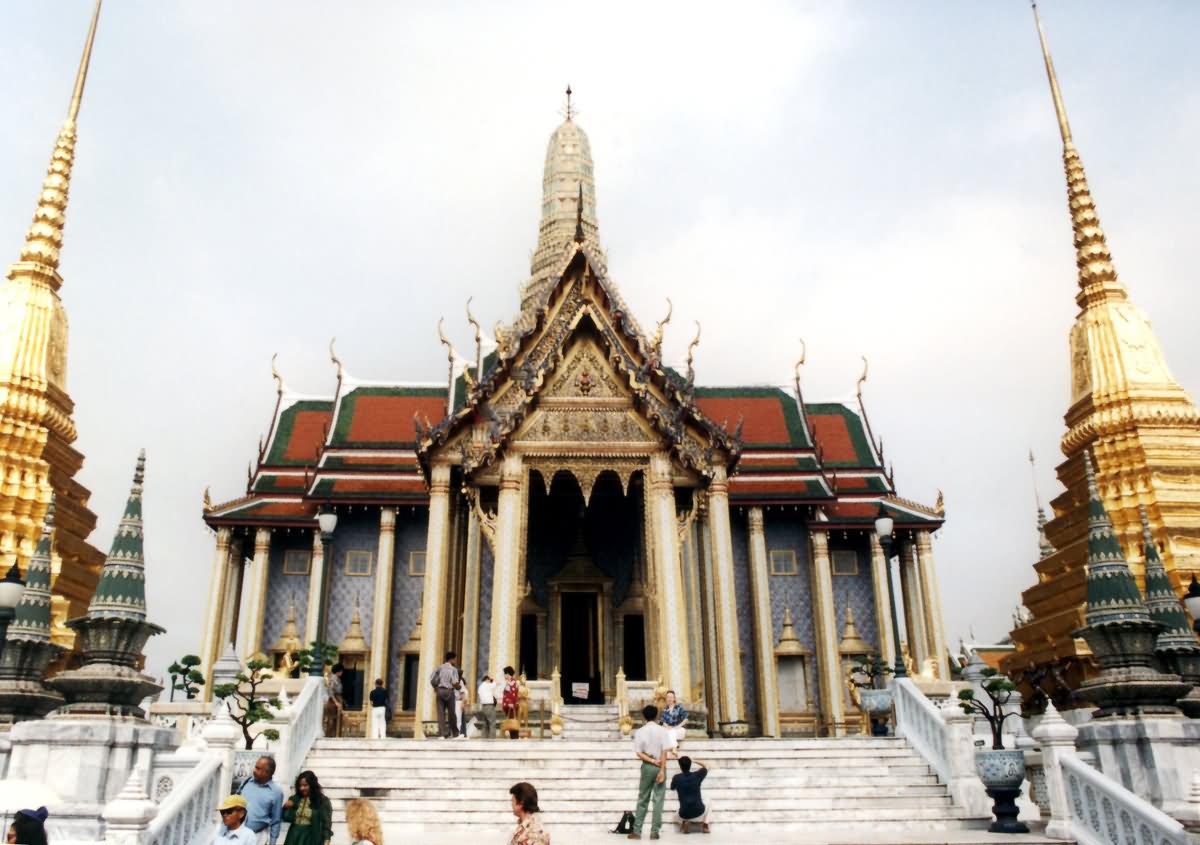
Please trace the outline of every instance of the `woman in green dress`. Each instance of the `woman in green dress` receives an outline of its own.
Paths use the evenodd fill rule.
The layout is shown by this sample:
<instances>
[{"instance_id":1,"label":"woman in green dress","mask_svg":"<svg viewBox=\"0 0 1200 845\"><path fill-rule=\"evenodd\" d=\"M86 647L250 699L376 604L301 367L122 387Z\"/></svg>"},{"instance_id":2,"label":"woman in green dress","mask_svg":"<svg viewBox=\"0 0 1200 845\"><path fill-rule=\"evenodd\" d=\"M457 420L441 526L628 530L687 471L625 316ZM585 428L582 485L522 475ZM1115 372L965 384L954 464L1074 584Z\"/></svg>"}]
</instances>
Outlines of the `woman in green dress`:
<instances>
[{"instance_id":1,"label":"woman in green dress","mask_svg":"<svg viewBox=\"0 0 1200 845\"><path fill-rule=\"evenodd\" d=\"M312 771L304 771L298 775L295 784L295 794L283 804L282 819L290 824L285 840L283 845L329 845L332 837L332 805L328 798L324 796L317 778Z\"/></svg>"}]
</instances>

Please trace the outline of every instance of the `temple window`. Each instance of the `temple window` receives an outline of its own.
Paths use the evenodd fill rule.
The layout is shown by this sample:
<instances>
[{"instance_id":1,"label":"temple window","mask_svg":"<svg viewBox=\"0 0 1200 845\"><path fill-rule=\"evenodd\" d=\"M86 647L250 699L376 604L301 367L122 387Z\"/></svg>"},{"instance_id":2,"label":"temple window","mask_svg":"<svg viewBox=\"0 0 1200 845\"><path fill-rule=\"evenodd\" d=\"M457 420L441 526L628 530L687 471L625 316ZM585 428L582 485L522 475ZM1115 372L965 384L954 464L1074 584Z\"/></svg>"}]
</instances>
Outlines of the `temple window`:
<instances>
[{"instance_id":1,"label":"temple window","mask_svg":"<svg viewBox=\"0 0 1200 845\"><path fill-rule=\"evenodd\" d=\"M424 576L425 572L425 566L426 554L424 550L419 551L411 551L409 557L408 574L411 576Z\"/></svg>"},{"instance_id":2,"label":"temple window","mask_svg":"<svg viewBox=\"0 0 1200 845\"><path fill-rule=\"evenodd\" d=\"M852 550L836 550L831 552L832 574L836 576L858 576L858 558L856 553Z\"/></svg>"},{"instance_id":3,"label":"temple window","mask_svg":"<svg viewBox=\"0 0 1200 845\"><path fill-rule=\"evenodd\" d=\"M350 550L345 553L344 562L344 574L347 576L370 576L372 569L372 553L367 550Z\"/></svg>"},{"instance_id":4,"label":"temple window","mask_svg":"<svg viewBox=\"0 0 1200 845\"><path fill-rule=\"evenodd\" d=\"M770 573L773 575L796 575L798 571L797 561L795 551L790 549L778 549L769 551Z\"/></svg>"},{"instance_id":5,"label":"temple window","mask_svg":"<svg viewBox=\"0 0 1200 845\"><path fill-rule=\"evenodd\" d=\"M311 551L304 549L292 549L286 551L284 559L283 570L283 575L306 576L309 574L311 559Z\"/></svg>"}]
</instances>

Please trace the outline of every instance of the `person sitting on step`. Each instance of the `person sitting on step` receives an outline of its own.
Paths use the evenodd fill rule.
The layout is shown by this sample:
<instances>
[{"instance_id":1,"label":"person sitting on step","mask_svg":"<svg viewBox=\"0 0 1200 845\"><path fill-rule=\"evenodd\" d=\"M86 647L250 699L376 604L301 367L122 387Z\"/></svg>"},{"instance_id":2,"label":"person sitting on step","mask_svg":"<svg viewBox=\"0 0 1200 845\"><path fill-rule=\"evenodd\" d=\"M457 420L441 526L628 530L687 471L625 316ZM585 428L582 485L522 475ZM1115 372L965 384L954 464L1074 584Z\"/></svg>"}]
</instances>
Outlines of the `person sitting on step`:
<instances>
[{"instance_id":1,"label":"person sitting on step","mask_svg":"<svg viewBox=\"0 0 1200 845\"><path fill-rule=\"evenodd\" d=\"M669 788L677 792L678 799L678 809L676 820L683 834L691 833L690 824L700 823L702 832L709 833L709 820L711 813L711 802L704 802L701 795L701 785L708 772L708 765L698 760L694 760L687 756L680 756L678 762L681 772L673 777ZM692 771L693 765L698 770Z\"/></svg>"}]
</instances>

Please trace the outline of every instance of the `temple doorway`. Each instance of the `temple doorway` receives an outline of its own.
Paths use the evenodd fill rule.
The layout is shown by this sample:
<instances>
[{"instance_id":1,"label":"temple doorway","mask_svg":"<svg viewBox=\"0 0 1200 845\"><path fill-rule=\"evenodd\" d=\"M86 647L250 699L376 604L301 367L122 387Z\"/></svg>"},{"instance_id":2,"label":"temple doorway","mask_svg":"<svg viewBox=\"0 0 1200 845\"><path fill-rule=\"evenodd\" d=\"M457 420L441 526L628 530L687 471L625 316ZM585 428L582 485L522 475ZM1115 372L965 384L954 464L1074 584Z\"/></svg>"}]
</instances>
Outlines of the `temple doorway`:
<instances>
[{"instance_id":1,"label":"temple doorway","mask_svg":"<svg viewBox=\"0 0 1200 845\"><path fill-rule=\"evenodd\" d=\"M601 652L602 632L600 626L600 592L593 590L571 590L561 593L561 640L559 646L561 661L561 693L565 704L604 703Z\"/></svg>"}]
</instances>

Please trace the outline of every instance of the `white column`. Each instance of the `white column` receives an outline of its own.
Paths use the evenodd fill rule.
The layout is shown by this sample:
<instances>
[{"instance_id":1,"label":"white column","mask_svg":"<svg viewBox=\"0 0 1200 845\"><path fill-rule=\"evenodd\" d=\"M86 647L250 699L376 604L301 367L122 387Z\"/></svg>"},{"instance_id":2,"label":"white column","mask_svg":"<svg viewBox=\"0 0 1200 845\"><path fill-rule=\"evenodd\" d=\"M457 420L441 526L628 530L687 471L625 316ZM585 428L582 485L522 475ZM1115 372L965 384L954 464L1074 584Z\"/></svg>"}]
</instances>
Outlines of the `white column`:
<instances>
[{"instance_id":1,"label":"white column","mask_svg":"<svg viewBox=\"0 0 1200 845\"><path fill-rule=\"evenodd\" d=\"M422 604L422 635L420 646L417 685L418 691L414 730L414 737L424 738L423 722L436 720L436 704L434 691L429 682L434 670L442 662L444 618L448 578L450 466L444 463L435 463L431 472L429 517L426 550L426 560Z\"/></svg>"},{"instance_id":2,"label":"white column","mask_svg":"<svg viewBox=\"0 0 1200 845\"><path fill-rule=\"evenodd\" d=\"M211 681L213 665L220 656L222 647L221 638L228 571L228 563L231 528L223 526L218 529L213 560L200 656L203 661L206 682L203 688L206 701L211 699Z\"/></svg>"},{"instance_id":3,"label":"white column","mask_svg":"<svg viewBox=\"0 0 1200 845\"><path fill-rule=\"evenodd\" d=\"M812 581L815 616L814 620L823 715L831 725L831 731L836 735L843 733L844 713L843 706L841 664L838 648L839 639L832 585L832 571L826 532L813 528L810 532L813 569Z\"/></svg>"},{"instance_id":4,"label":"white column","mask_svg":"<svg viewBox=\"0 0 1200 845\"><path fill-rule=\"evenodd\" d=\"M272 529L263 527L256 530L255 539L254 554L250 569L250 590L247 603L243 658L244 662L248 662L252 656L260 652L269 577L269 555Z\"/></svg>"},{"instance_id":5,"label":"white column","mask_svg":"<svg viewBox=\"0 0 1200 845\"><path fill-rule=\"evenodd\" d=\"M919 569L925 615L928 653L936 659L936 665L939 679L950 680L949 663L945 638L943 616L938 581L932 548L931 535L928 530L919 530L917 534L917 565Z\"/></svg>"},{"instance_id":6,"label":"white column","mask_svg":"<svg viewBox=\"0 0 1200 845\"><path fill-rule=\"evenodd\" d=\"M370 646L369 671L364 683L364 689L372 689L375 679L382 678L387 686L391 683L388 677L390 617L392 597L396 508L384 507L380 511L380 525L377 552Z\"/></svg>"},{"instance_id":7,"label":"white column","mask_svg":"<svg viewBox=\"0 0 1200 845\"><path fill-rule=\"evenodd\" d=\"M469 688L473 695L475 682L481 677L482 673L477 665L479 618L480 578L481 555L483 539L480 523L477 514L473 510L468 513L468 521L465 560L462 641L462 653L460 663L464 675L471 684ZM544 660L544 652L539 651L539 656Z\"/></svg>"},{"instance_id":8,"label":"white column","mask_svg":"<svg viewBox=\"0 0 1200 845\"><path fill-rule=\"evenodd\" d=\"M651 516L653 525L654 559L658 600L659 640L661 647L660 673L667 688L675 690L680 698L690 698L691 690L688 651L688 628L685 610L672 469L670 458L665 452L650 455L649 484Z\"/></svg>"},{"instance_id":9,"label":"white column","mask_svg":"<svg viewBox=\"0 0 1200 845\"><path fill-rule=\"evenodd\" d=\"M521 531L521 509L524 474L523 460L521 454L509 454L504 457L501 467L496 523L496 544L493 577L493 596L491 612L488 670L493 677L500 678L504 666L509 665L519 671L518 659L519 607L523 593L521 557L522 542Z\"/></svg>"},{"instance_id":10,"label":"white column","mask_svg":"<svg viewBox=\"0 0 1200 845\"><path fill-rule=\"evenodd\" d=\"M229 548L221 624L221 640L218 646L218 659L225 651L227 646L236 644L243 581L245 570L243 537L231 536Z\"/></svg>"},{"instance_id":11,"label":"white column","mask_svg":"<svg viewBox=\"0 0 1200 845\"><path fill-rule=\"evenodd\" d=\"M699 530L697 534L703 591L702 623L700 629L704 634L704 669L706 701L709 712L709 728L716 731L720 722L724 720L721 709L721 688L719 667L718 638L716 632L715 580L713 566L711 530ZM706 529L708 525L708 504L705 500L702 515Z\"/></svg>"},{"instance_id":12,"label":"white column","mask_svg":"<svg viewBox=\"0 0 1200 845\"><path fill-rule=\"evenodd\" d=\"M901 541L900 570L905 616L905 623L909 652L913 662L914 672L918 674L922 671L925 660L928 655L928 638L926 633L924 604L914 557L914 544L910 541Z\"/></svg>"},{"instance_id":13,"label":"white column","mask_svg":"<svg viewBox=\"0 0 1200 845\"><path fill-rule=\"evenodd\" d=\"M719 680L722 722L731 722L744 720L744 703L742 697L739 636L737 621L733 558L728 499L728 485L725 467L717 465L709 488L708 522L712 548L715 616L719 670Z\"/></svg>"},{"instance_id":14,"label":"white column","mask_svg":"<svg viewBox=\"0 0 1200 845\"><path fill-rule=\"evenodd\" d=\"M774 653L774 635L769 584L768 560L765 538L763 513L761 507L751 507L748 514L750 565L750 581L753 610L758 701L762 732L766 736L780 737L778 684L776 678L776 665Z\"/></svg>"},{"instance_id":15,"label":"white column","mask_svg":"<svg viewBox=\"0 0 1200 845\"><path fill-rule=\"evenodd\" d=\"M886 559L877 534L872 530L870 534L871 566L875 605L875 615L878 634L878 649L883 663L890 667L895 665L896 646L893 640L893 631L891 622L890 607L891 598L888 591L887 568L890 564Z\"/></svg>"},{"instance_id":16,"label":"white column","mask_svg":"<svg viewBox=\"0 0 1200 845\"><path fill-rule=\"evenodd\" d=\"M313 533L312 552L309 583L305 621L305 638L304 647L308 647L318 638L319 610L322 591L326 589L324 582L324 550L319 531L314 529Z\"/></svg>"}]
</instances>

